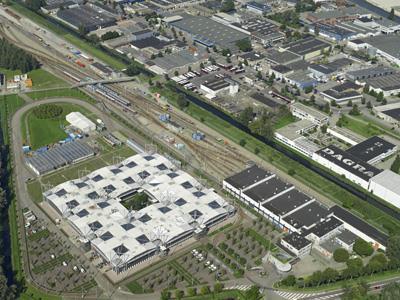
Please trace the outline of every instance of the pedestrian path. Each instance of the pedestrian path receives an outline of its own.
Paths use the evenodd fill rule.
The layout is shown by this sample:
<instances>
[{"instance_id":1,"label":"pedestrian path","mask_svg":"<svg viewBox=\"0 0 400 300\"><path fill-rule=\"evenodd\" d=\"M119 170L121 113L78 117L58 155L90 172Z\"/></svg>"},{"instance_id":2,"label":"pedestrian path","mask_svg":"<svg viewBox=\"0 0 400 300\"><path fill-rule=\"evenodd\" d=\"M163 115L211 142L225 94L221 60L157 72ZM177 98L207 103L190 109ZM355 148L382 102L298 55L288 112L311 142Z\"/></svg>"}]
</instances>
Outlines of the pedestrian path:
<instances>
[{"instance_id":1,"label":"pedestrian path","mask_svg":"<svg viewBox=\"0 0 400 300\"><path fill-rule=\"evenodd\" d=\"M341 293L338 293L326 294L326 292L307 293L303 293L284 291L275 291L275 293L285 299L289 300L312 299L319 300L334 299L339 297Z\"/></svg>"}]
</instances>

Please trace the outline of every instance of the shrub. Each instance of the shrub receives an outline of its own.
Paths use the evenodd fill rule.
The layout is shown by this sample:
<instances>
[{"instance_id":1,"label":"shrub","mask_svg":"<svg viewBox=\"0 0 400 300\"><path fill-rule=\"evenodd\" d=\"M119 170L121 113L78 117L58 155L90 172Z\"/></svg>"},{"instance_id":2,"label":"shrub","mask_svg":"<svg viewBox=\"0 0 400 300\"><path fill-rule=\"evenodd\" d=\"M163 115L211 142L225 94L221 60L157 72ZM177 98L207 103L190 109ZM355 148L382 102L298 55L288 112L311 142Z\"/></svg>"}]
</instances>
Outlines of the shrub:
<instances>
[{"instance_id":1,"label":"shrub","mask_svg":"<svg viewBox=\"0 0 400 300\"><path fill-rule=\"evenodd\" d=\"M341 262L339 263L345 262L347 261L349 257L349 253L343 248L339 248L335 250L333 254L333 257L336 262Z\"/></svg>"},{"instance_id":2,"label":"shrub","mask_svg":"<svg viewBox=\"0 0 400 300\"><path fill-rule=\"evenodd\" d=\"M36 118L41 119L53 119L58 117L62 115L63 111L63 110L62 106L54 104L41 104L33 109L33 112Z\"/></svg>"}]
</instances>

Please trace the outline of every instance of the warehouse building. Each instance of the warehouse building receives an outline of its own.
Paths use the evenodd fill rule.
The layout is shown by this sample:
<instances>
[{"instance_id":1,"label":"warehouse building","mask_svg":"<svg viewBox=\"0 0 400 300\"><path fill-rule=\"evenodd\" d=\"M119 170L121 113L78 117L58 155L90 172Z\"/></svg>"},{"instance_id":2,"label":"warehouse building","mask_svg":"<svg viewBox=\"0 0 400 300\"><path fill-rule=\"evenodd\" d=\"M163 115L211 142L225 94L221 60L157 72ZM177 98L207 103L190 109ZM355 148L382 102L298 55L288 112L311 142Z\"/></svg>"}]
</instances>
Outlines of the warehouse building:
<instances>
[{"instance_id":1,"label":"warehouse building","mask_svg":"<svg viewBox=\"0 0 400 300\"><path fill-rule=\"evenodd\" d=\"M245 4L248 11L258 14L263 15L272 11L272 7L267 4L265 4L259 3L255 1L251 1Z\"/></svg>"},{"instance_id":2,"label":"warehouse building","mask_svg":"<svg viewBox=\"0 0 400 300\"><path fill-rule=\"evenodd\" d=\"M370 90L374 90L377 94L378 93L382 92L385 97L389 96L398 95L400 92L400 73L392 73L394 74L378 77L369 78L365 80L366 84L370 87Z\"/></svg>"},{"instance_id":3,"label":"warehouse building","mask_svg":"<svg viewBox=\"0 0 400 300\"><path fill-rule=\"evenodd\" d=\"M33 154L33 156L26 158L26 162L29 167L33 170L35 174L42 175L50 172L62 167L70 164L77 163L83 160L93 156L95 154L92 148L85 143L80 141L73 141L65 144L59 145L55 147L48 150Z\"/></svg>"},{"instance_id":4,"label":"warehouse building","mask_svg":"<svg viewBox=\"0 0 400 300\"><path fill-rule=\"evenodd\" d=\"M344 228L344 226L343 222L334 217L330 217L316 225L309 230L303 233L304 236L308 239L312 241L316 244L320 244L327 240L338 233L340 230Z\"/></svg>"},{"instance_id":5,"label":"warehouse building","mask_svg":"<svg viewBox=\"0 0 400 300\"><path fill-rule=\"evenodd\" d=\"M289 43L283 46L284 49L293 53L301 57L305 60L311 59L320 55L324 52L328 52L332 49L330 44L315 38L313 36L309 36L299 40Z\"/></svg>"},{"instance_id":6,"label":"warehouse building","mask_svg":"<svg viewBox=\"0 0 400 300\"><path fill-rule=\"evenodd\" d=\"M82 178L65 182L44 193L44 198L59 215L66 220L81 238L91 245L92 249L117 273L123 272L159 254L164 255L173 247L194 236L201 236L211 227L225 220L234 214L235 209L220 196L213 191L204 187L188 174L176 168L170 161L160 155L143 153L130 157L118 164L104 167L93 172ZM148 195L150 201L148 205L136 211L129 210L122 204L138 193L144 193Z\"/></svg>"},{"instance_id":7,"label":"warehouse building","mask_svg":"<svg viewBox=\"0 0 400 300\"><path fill-rule=\"evenodd\" d=\"M387 245L388 236L367 223L358 217L346 210L336 205L335 204L330 210L336 218L344 223L344 228L366 241L371 243L375 249L380 249L385 250Z\"/></svg>"},{"instance_id":8,"label":"warehouse building","mask_svg":"<svg viewBox=\"0 0 400 300\"><path fill-rule=\"evenodd\" d=\"M93 31L98 29L116 25L116 19L107 12L103 10L98 7L94 7L87 5L79 5L81 6L72 7L68 9L58 10L57 17L67 23L71 26L76 29L82 28L87 32Z\"/></svg>"},{"instance_id":9,"label":"warehouse building","mask_svg":"<svg viewBox=\"0 0 400 300\"><path fill-rule=\"evenodd\" d=\"M388 60L388 61L397 65L400 65L400 51L399 53L400 36L395 34L390 34L388 35L379 35L371 37L361 39L363 43L358 45L358 48L372 48L376 49L376 53L381 56Z\"/></svg>"},{"instance_id":10,"label":"warehouse building","mask_svg":"<svg viewBox=\"0 0 400 300\"><path fill-rule=\"evenodd\" d=\"M284 33L280 32L278 26L264 19L255 18L251 18L246 20L241 23L233 23L232 25L249 34L253 38L257 41L264 45L269 45L285 38Z\"/></svg>"},{"instance_id":11,"label":"warehouse building","mask_svg":"<svg viewBox=\"0 0 400 300\"><path fill-rule=\"evenodd\" d=\"M400 124L400 103L392 103L387 105L377 106L373 107L373 110L376 115L380 118L381 118L387 122L397 125Z\"/></svg>"},{"instance_id":12,"label":"warehouse building","mask_svg":"<svg viewBox=\"0 0 400 300\"><path fill-rule=\"evenodd\" d=\"M346 77L350 80L351 80L357 83L361 82L365 82L366 79L373 78L390 75L395 73L396 71L395 69L381 65L382 66L378 66L372 67L356 70L350 71L346 73Z\"/></svg>"},{"instance_id":13,"label":"warehouse building","mask_svg":"<svg viewBox=\"0 0 400 300\"><path fill-rule=\"evenodd\" d=\"M289 51L281 50L271 49L265 53L266 57L266 59L269 63L279 65L287 65L292 63L297 62L302 60L301 56L296 54Z\"/></svg>"},{"instance_id":14,"label":"warehouse building","mask_svg":"<svg viewBox=\"0 0 400 300\"><path fill-rule=\"evenodd\" d=\"M375 195L383 199L395 207L400 208L400 175L389 170L385 170L379 174L375 176L371 179L369 187L369 191Z\"/></svg>"},{"instance_id":15,"label":"warehouse building","mask_svg":"<svg viewBox=\"0 0 400 300\"><path fill-rule=\"evenodd\" d=\"M90 120L80 112L72 112L67 115L66 116L66 121L70 123L72 127L79 129L82 133L87 134L92 131L96 130L96 125Z\"/></svg>"},{"instance_id":16,"label":"warehouse building","mask_svg":"<svg viewBox=\"0 0 400 300\"><path fill-rule=\"evenodd\" d=\"M305 238L301 235L296 232L290 233L292 234L287 235L280 240L281 245L295 255L300 258L304 257L305 256L311 252L312 244L312 242Z\"/></svg>"},{"instance_id":17,"label":"warehouse building","mask_svg":"<svg viewBox=\"0 0 400 300\"><path fill-rule=\"evenodd\" d=\"M362 142L357 144L345 151L353 155L361 160L370 164L374 164L392 155L397 152L397 146L377 136L372 137Z\"/></svg>"},{"instance_id":18,"label":"warehouse building","mask_svg":"<svg viewBox=\"0 0 400 300\"><path fill-rule=\"evenodd\" d=\"M350 81L349 81L342 83L335 86L331 88L321 92L321 95L325 98L323 99L329 102L334 101L337 103L342 103L350 101L348 100L354 101L358 101L362 99L362 95L360 91L361 86L358 85Z\"/></svg>"},{"instance_id":19,"label":"warehouse building","mask_svg":"<svg viewBox=\"0 0 400 300\"><path fill-rule=\"evenodd\" d=\"M229 26L220 23L212 19L202 16L194 16L185 14L181 15L182 19L169 23L170 26L175 27L179 31L187 33L195 41L207 47L219 46L223 49L230 49L232 50L237 49L236 42L250 37L241 31L235 29Z\"/></svg>"},{"instance_id":20,"label":"warehouse building","mask_svg":"<svg viewBox=\"0 0 400 300\"><path fill-rule=\"evenodd\" d=\"M367 163L352 154L342 150L334 145L332 145L316 151L313 156L313 160L319 163L325 167L331 170L340 175L344 176L349 180L361 186L365 189L368 189L370 179L378 174L382 171Z\"/></svg>"},{"instance_id":21,"label":"warehouse building","mask_svg":"<svg viewBox=\"0 0 400 300\"><path fill-rule=\"evenodd\" d=\"M239 89L239 84L235 81L229 78L217 78L210 80L206 81L200 85L200 89L206 93L206 97L211 99L216 97L218 95L224 94L228 94L232 96L238 93Z\"/></svg>"}]
</instances>

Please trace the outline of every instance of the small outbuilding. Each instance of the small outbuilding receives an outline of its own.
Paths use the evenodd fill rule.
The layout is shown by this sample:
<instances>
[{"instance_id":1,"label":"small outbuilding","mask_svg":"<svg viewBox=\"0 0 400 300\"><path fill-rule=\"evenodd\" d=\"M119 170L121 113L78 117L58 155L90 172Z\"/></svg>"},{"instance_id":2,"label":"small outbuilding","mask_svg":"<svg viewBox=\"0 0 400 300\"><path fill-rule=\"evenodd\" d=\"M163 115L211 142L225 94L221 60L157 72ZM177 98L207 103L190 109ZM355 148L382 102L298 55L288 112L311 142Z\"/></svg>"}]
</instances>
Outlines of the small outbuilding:
<instances>
[{"instance_id":1,"label":"small outbuilding","mask_svg":"<svg viewBox=\"0 0 400 300\"><path fill-rule=\"evenodd\" d=\"M66 120L74 127L78 129L84 133L88 133L92 131L96 130L96 125L90 120L80 112L71 112L70 114L66 115Z\"/></svg>"}]
</instances>

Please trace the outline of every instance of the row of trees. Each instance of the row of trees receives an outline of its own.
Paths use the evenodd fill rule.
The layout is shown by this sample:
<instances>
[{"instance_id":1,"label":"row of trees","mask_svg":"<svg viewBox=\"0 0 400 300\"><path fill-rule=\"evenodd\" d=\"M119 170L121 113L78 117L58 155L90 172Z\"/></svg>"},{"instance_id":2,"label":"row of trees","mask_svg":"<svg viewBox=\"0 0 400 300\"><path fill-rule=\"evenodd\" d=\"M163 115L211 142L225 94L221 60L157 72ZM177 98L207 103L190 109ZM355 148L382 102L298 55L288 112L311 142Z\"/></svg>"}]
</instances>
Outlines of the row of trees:
<instances>
[{"instance_id":1,"label":"row of trees","mask_svg":"<svg viewBox=\"0 0 400 300\"><path fill-rule=\"evenodd\" d=\"M41 104L33 109L33 113L37 119L53 119L58 117L62 115L63 111L63 107L59 105L55 104Z\"/></svg>"},{"instance_id":2,"label":"row of trees","mask_svg":"<svg viewBox=\"0 0 400 300\"><path fill-rule=\"evenodd\" d=\"M31 71L40 67L39 63L33 56L21 49L8 42L5 38L0 39L0 67L12 70L19 70L24 73Z\"/></svg>"}]
</instances>

